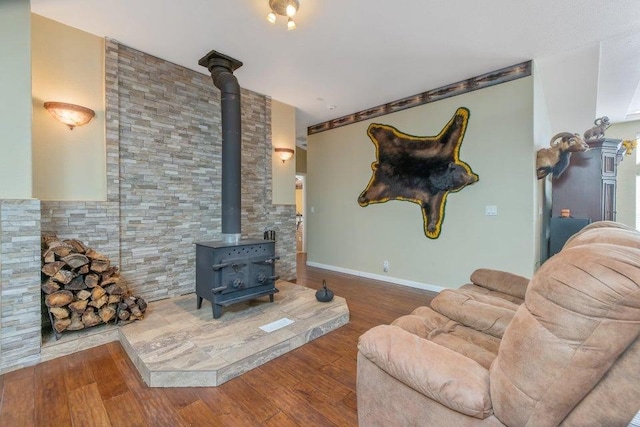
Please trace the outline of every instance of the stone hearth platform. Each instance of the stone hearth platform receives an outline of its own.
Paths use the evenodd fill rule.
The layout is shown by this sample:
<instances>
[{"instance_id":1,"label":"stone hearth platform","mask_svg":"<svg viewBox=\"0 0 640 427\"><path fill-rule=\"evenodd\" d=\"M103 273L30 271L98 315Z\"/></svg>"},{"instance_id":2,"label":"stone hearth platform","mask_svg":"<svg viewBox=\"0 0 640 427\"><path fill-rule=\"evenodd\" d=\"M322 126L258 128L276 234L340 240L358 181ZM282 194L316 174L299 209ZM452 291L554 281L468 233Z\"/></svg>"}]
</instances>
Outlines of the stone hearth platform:
<instances>
[{"instance_id":1,"label":"stone hearth platform","mask_svg":"<svg viewBox=\"0 0 640 427\"><path fill-rule=\"evenodd\" d=\"M184 387L217 386L300 346L349 322L349 311L345 300L339 296L329 303L320 303L315 298L315 290L286 282L280 281L276 285L279 290L273 303L263 298L227 307L219 319L213 319L211 305L205 300L200 310L196 310L196 295L192 294L150 303L143 321L135 322L119 328L119 339L125 350L139 371L145 383L152 387ZM294 322L272 332L264 332L260 327L284 318Z\"/></svg>"}]
</instances>

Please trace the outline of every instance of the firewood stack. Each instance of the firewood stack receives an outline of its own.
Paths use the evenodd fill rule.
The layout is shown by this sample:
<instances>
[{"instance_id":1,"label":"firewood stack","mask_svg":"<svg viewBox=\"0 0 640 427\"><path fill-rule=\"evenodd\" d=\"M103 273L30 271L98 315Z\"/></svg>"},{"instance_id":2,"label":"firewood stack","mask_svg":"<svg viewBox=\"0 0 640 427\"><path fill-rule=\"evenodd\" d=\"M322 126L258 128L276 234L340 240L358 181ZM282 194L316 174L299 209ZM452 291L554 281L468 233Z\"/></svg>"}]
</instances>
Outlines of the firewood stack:
<instances>
[{"instance_id":1,"label":"firewood stack","mask_svg":"<svg viewBox=\"0 0 640 427\"><path fill-rule=\"evenodd\" d=\"M83 329L112 321L130 321L142 319L148 303L143 298L131 296L125 284L121 283L117 266L112 266L108 257L87 247L80 241L73 239L62 240L54 236L44 236L42 244L42 290L45 295L45 303L51 316L53 329L59 334L63 331L70 331Z\"/></svg>"}]
</instances>

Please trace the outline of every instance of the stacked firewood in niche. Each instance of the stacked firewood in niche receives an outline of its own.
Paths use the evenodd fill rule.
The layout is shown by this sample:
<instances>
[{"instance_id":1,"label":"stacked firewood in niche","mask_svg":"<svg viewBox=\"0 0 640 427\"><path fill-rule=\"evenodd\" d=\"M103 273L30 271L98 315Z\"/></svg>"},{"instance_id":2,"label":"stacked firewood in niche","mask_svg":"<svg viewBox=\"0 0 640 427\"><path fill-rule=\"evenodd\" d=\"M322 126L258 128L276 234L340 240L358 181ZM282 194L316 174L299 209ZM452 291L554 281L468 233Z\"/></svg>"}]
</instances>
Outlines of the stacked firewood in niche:
<instances>
[{"instance_id":1,"label":"stacked firewood in niche","mask_svg":"<svg viewBox=\"0 0 640 427\"><path fill-rule=\"evenodd\" d=\"M142 319L148 303L143 298L132 296L124 283L122 283L116 266L112 266L108 257L87 247L80 241L73 239L62 240L54 236L44 236L42 246L42 290L45 295L44 301L51 315L53 329L58 333L88 328L99 324L120 321L130 321Z\"/></svg>"}]
</instances>

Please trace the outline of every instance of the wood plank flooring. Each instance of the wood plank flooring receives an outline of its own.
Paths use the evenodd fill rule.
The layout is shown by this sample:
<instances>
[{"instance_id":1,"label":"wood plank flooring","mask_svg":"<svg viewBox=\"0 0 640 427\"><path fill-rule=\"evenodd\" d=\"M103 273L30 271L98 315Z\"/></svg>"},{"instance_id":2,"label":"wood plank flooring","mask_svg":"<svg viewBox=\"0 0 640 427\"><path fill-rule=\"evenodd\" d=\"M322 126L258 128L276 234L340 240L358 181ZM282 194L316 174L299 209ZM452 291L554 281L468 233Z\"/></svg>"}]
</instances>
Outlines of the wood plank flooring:
<instances>
[{"instance_id":1,"label":"wood plank flooring","mask_svg":"<svg viewBox=\"0 0 640 427\"><path fill-rule=\"evenodd\" d=\"M298 283L315 289L321 288L323 278L336 294L347 299L352 318L349 324L218 387L213 388L148 388L119 344L115 342L0 376L0 426L106 426L278 426L357 426L356 389L356 348L358 337L372 326L387 323L421 305L428 305L433 293L305 266L303 256L298 256Z\"/></svg>"}]
</instances>

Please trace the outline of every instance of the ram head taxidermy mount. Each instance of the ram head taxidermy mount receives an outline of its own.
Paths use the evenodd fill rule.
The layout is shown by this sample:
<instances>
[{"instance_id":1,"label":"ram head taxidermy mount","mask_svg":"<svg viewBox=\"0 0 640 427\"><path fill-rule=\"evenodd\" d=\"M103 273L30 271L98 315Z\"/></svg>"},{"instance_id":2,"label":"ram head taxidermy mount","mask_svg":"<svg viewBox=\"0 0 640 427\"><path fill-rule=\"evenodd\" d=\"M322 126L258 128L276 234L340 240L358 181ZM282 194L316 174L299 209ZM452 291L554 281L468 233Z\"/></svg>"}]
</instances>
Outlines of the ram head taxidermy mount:
<instances>
[{"instance_id":1,"label":"ram head taxidermy mount","mask_svg":"<svg viewBox=\"0 0 640 427\"><path fill-rule=\"evenodd\" d=\"M447 196L451 192L457 192L465 187L478 181L479 177L474 173L469 165L459 159L459 152L465 133L470 114L468 108L460 107L452 118L436 136L415 136L404 133L389 125L372 123L368 128L367 133L376 148L376 160L371 166L373 173L368 185L358 198L359 205L364 207L374 203L382 203L392 200L410 201L419 205L422 212L424 233L428 238L435 239L439 237L443 221Z\"/></svg>"},{"instance_id":2,"label":"ram head taxidermy mount","mask_svg":"<svg viewBox=\"0 0 640 427\"><path fill-rule=\"evenodd\" d=\"M589 146L582 138L579 134L574 134L567 132L561 132L552 137L550 141L550 148L543 148L537 151L536 168L536 174L538 179L542 179L551 173L554 179L559 178L569 165L570 161L571 153L576 152L584 152L588 150Z\"/></svg>"}]
</instances>

